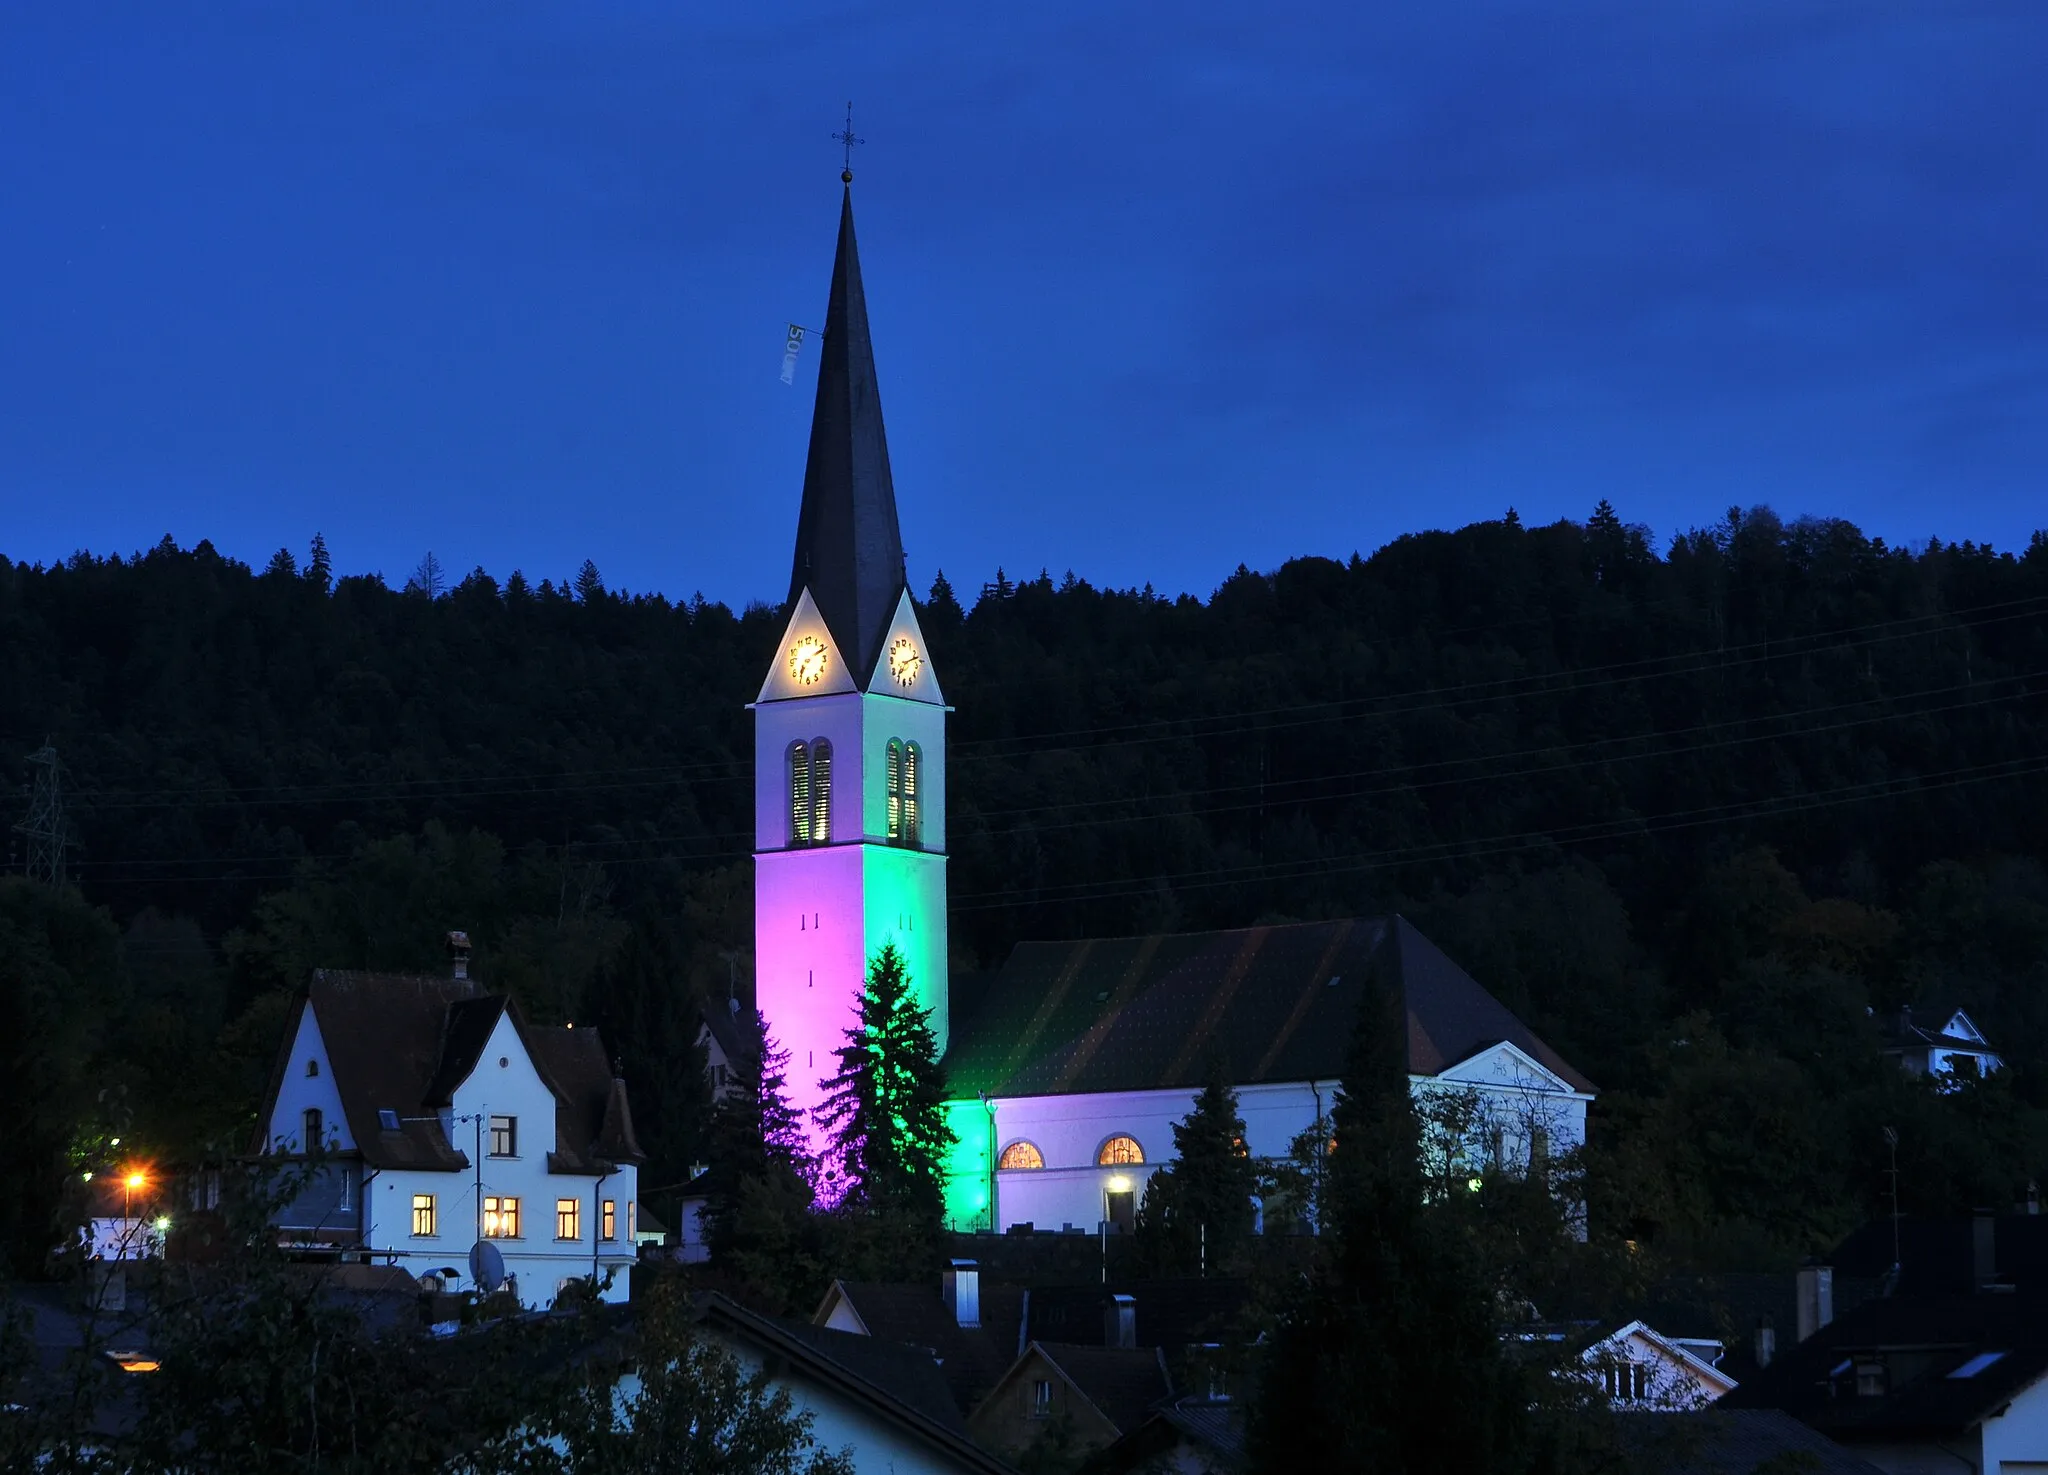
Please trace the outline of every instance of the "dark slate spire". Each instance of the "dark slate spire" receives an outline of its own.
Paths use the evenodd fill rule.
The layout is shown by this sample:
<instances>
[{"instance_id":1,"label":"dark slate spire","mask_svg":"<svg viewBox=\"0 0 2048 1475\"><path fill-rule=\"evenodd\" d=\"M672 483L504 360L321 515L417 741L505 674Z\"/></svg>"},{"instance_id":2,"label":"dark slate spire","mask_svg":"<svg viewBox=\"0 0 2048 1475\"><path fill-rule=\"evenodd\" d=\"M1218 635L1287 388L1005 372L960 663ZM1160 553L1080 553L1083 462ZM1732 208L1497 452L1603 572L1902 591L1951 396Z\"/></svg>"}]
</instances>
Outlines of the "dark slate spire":
<instances>
[{"instance_id":1,"label":"dark slate spire","mask_svg":"<svg viewBox=\"0 0 2048 1475\"><path fill-rule=\"evenodd\" d=\"M905 585L904 562L848 189L843 198L789 598L792 602L808 587L856 681L865 688Z\"/></svg>"}]
</instances>

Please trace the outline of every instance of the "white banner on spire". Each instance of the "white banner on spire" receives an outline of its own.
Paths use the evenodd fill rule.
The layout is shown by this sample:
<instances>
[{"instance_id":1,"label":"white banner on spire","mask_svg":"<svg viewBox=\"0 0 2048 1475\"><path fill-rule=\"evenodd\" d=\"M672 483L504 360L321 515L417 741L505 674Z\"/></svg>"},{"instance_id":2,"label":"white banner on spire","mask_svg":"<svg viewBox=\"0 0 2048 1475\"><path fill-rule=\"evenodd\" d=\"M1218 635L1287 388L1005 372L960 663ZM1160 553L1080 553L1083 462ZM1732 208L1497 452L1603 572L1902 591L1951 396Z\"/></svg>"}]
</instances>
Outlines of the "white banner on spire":
<instances>
[{"instance_id":1,"label":"white banner on spire","mask_svg":"<svg viewBox=\"0 0 2048 1475\"><path fill-rule=\"evenodd\" d=\"M791 323L788 327L788 333L780 378L784 385L793 385L795 368L805 332L804 328Z\"/></svg>"}]
</instances>

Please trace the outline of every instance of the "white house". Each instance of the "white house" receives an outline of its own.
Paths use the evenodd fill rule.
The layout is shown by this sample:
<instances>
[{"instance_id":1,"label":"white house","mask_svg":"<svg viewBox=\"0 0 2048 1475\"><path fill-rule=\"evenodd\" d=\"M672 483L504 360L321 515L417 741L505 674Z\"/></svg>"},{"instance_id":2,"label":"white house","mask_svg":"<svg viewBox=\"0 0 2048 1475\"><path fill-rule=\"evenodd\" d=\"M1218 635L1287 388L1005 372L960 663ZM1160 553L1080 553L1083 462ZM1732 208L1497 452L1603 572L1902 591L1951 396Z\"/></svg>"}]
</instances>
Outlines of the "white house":
<instances>
[{"instance_id":1,"label":"white house","mask_svg":"<svg viewBox=\"0 0 2048 1475\"><path fill-rule=\"evenodd\" d=\"M1720 1341L1667 1337L1636 1319L1590 1345L1581 1356L1589 1378L1601 1388L1611 1405L1617 1409L1685 1411L1703 1408L1737 1387L1736 1380L1717 1366L1724 1349Z\"/></svg>"},{"instance_id":2,"label":"white house","mask_svg":"<svg viewBox=\"0 0 2048 1475\"><path fill-rule=\"evenodd\" d=\"M596 1030L530 1025L509 997L485 993L467 974L467 940L455 933L453 976L431 977L317 970L293 1013L263 1107L257 1150L304 1171L304 1183L276 1217L281 1239L308 1252L391 1264L446 1290L474 1288L468 1255L480 1240L496 1246L524 1304L543 1308L573 1279L596 1277L607 1300L626 1300L635 1250L638 1149L624 1082L615 1076Z\"/></svg>"},{"instance_id":3,"label":"white house","mask_svg":"<svg viewBox=\"0 0 2048 1475\"><path fill-rule=\"evenodd\" d=\"M1992 1047L1965 1010L1937 1005L1901 1008L1885 1033L1885 1052L1911 1074L1953 1078L1966 1075L1986 1076L2004 1066L2001 1055Z\"/></svg>"}]
</instances>

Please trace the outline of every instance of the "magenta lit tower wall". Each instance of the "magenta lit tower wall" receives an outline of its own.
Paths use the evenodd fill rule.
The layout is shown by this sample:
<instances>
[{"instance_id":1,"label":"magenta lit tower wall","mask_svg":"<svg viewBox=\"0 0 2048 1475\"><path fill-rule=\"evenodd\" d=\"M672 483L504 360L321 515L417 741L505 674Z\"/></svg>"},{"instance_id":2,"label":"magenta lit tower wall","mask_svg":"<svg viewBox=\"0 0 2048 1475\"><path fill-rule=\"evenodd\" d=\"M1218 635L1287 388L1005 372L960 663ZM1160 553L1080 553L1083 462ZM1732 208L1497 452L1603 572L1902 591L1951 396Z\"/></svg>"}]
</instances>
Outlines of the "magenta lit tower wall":
<instances>
[{"instance_id":1,"label":"magenta lit tower wall","mask_svg":"<svg viewBox=\"0 0 2048 1475\"><path fill-rule=\"evenodd\" d=\"M919 1004L930 1009L942 1052L948 1039L944 800L944 703L908 593L848 192L842 208L784 635L753 707L756 729L756 995L771 1034L790 1052L790 1103L806 1111L817 1104L857 1010L869 958L890 942L903 952Z\"/></svg>"}]
</instances>

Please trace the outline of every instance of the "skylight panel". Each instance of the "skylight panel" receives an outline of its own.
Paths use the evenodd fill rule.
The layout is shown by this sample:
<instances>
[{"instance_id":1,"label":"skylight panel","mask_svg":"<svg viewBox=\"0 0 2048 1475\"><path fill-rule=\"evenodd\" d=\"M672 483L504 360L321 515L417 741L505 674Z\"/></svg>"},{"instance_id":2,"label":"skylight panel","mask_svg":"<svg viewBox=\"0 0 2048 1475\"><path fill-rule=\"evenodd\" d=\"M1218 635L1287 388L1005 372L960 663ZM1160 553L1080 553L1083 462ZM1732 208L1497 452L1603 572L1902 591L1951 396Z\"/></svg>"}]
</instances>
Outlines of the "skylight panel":
<instances>
[{"instance_id":1,"label":"skylight panel","mask_svg":"<svg viewBox=\"0 0 2048 1475\"><path fill-rule=\"evenodd\" d=\"M1952 1379L1963 1379L1972 1378L2001 1360L2007 1354L2001 1351L1976 1354L1946 1376Z\"/></svg>"}]
</instances>

